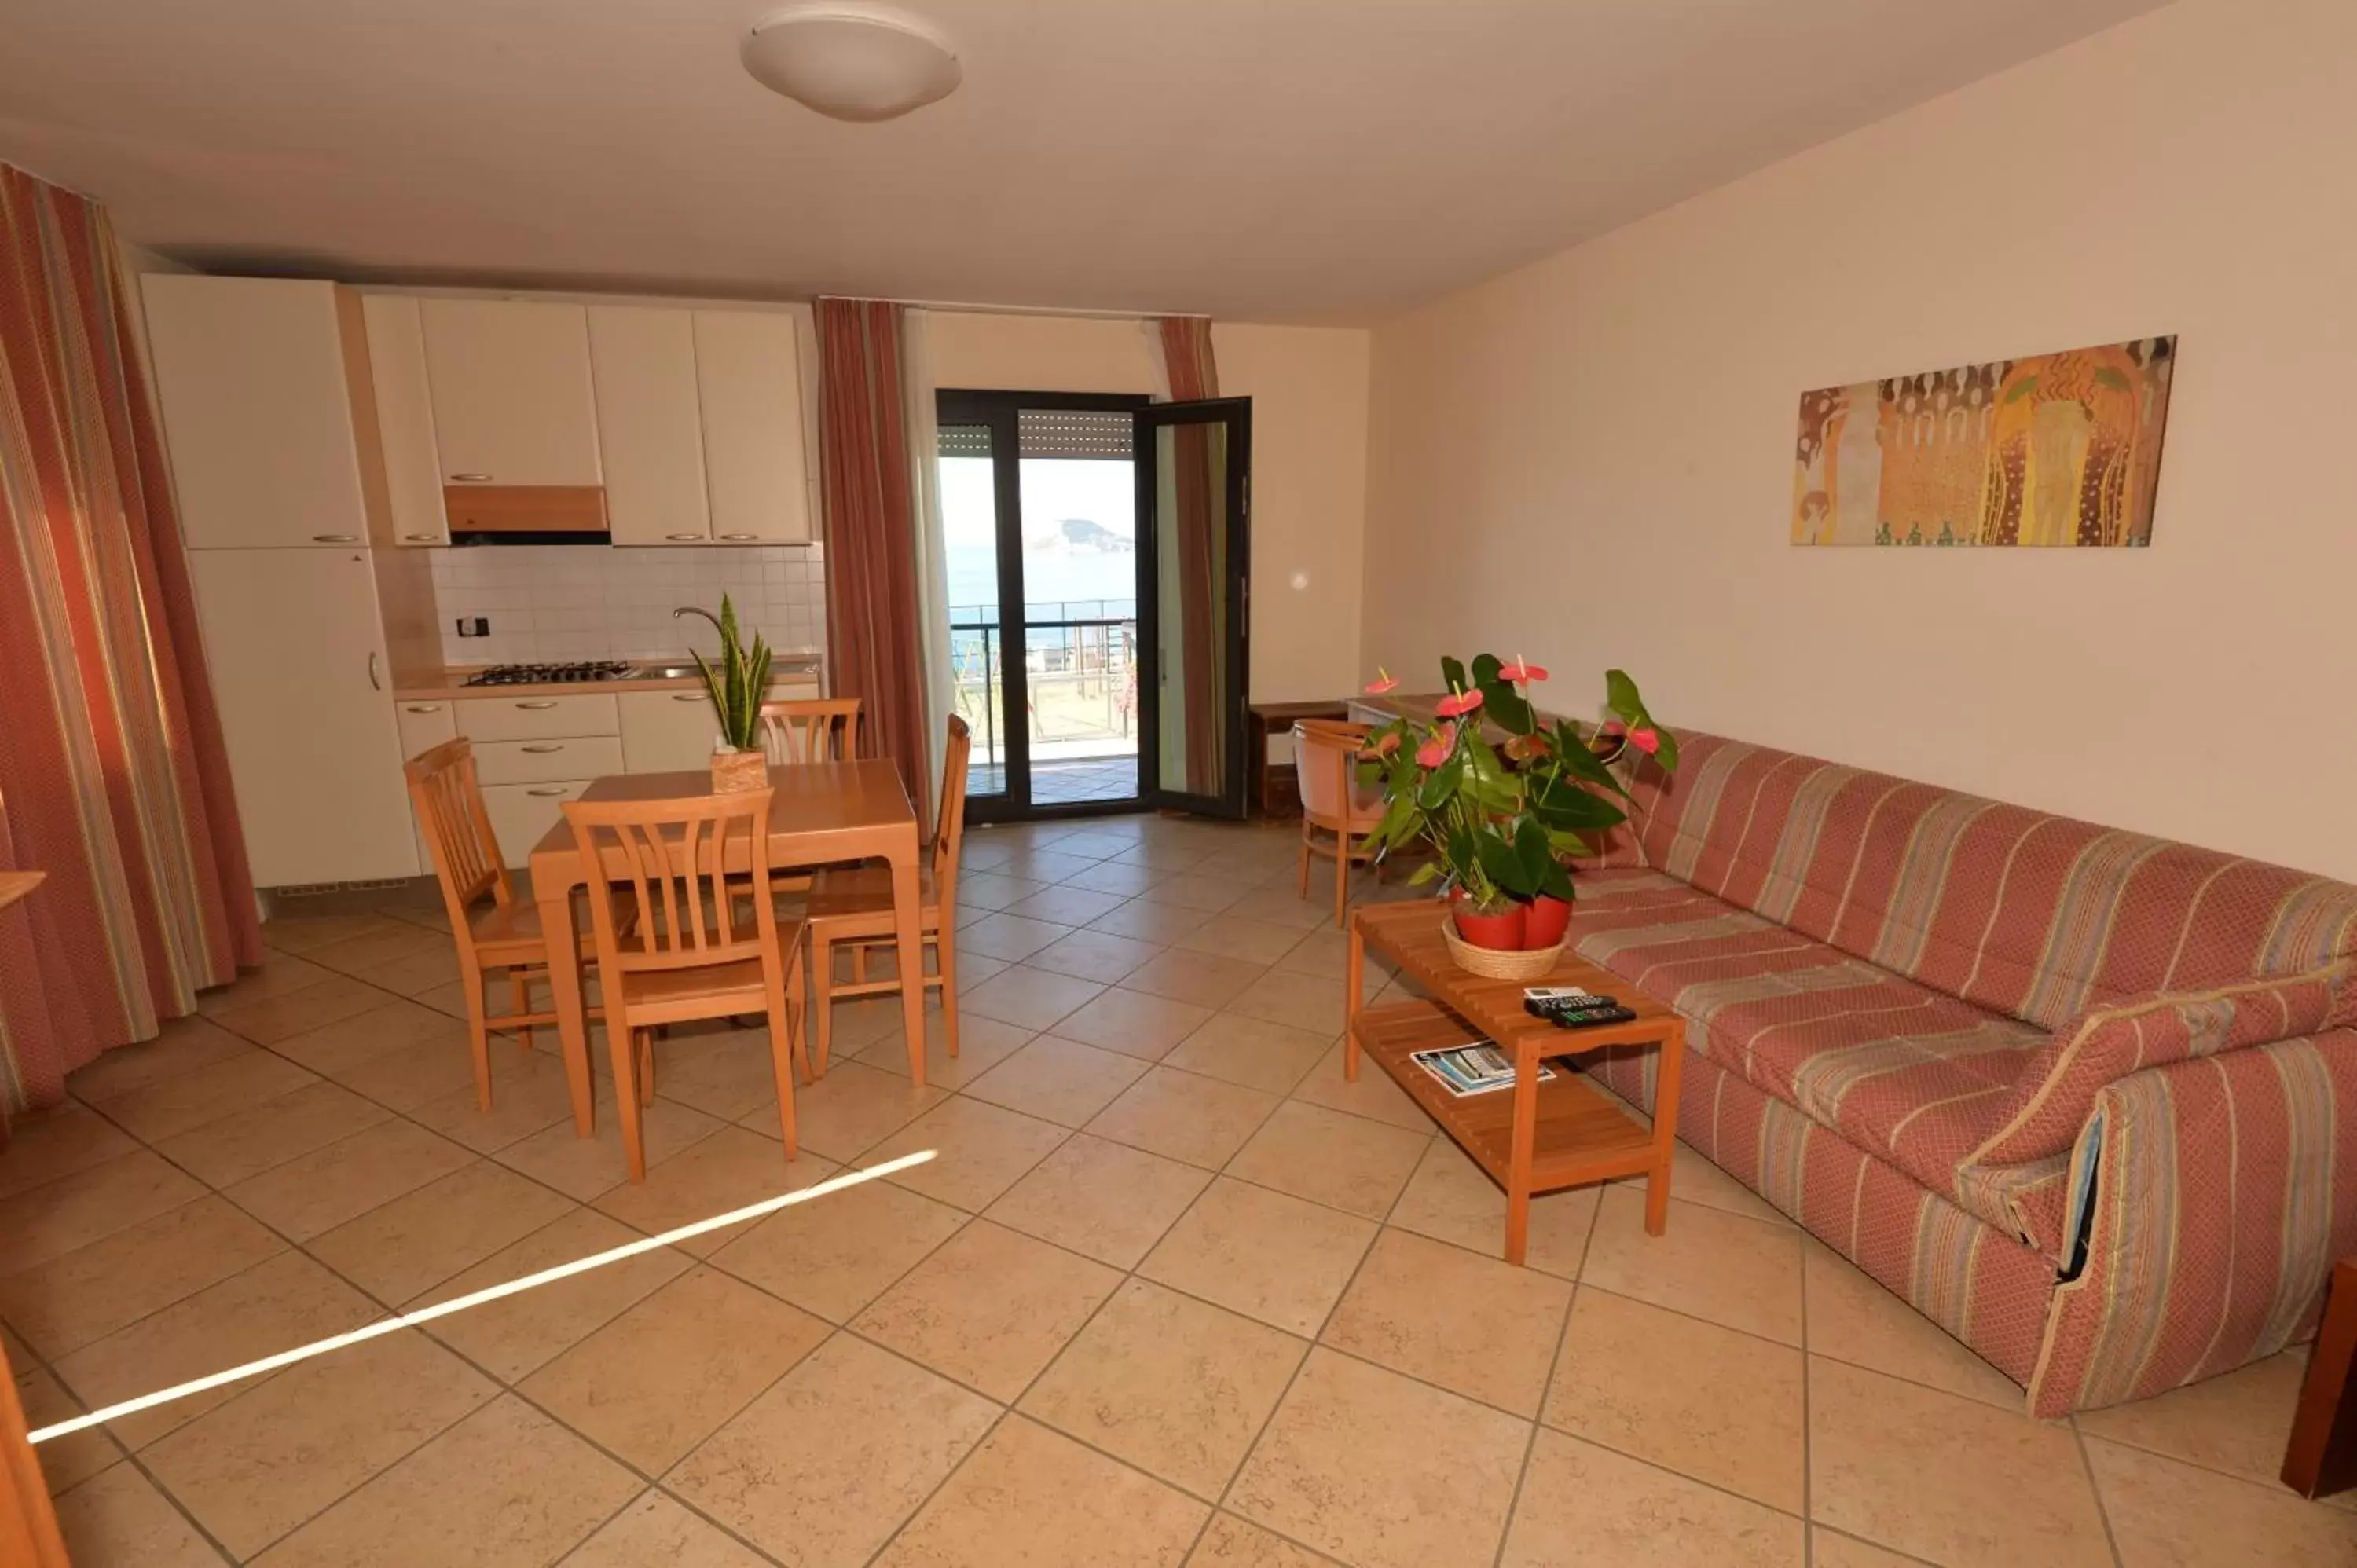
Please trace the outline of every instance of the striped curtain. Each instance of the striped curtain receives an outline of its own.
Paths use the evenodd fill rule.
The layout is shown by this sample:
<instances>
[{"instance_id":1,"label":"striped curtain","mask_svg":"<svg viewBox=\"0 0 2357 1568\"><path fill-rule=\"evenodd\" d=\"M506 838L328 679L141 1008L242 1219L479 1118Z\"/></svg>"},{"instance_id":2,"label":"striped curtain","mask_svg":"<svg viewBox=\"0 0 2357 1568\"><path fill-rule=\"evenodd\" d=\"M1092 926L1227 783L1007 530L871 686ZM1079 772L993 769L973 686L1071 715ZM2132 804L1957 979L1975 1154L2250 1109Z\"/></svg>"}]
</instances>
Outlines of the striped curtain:
<instances>
[{"instance_id":1,"label":"striped curtain","mask_svg":"<svg viewBox=\"0 0 2357 1568\"><path fill-rule=\"evenodd\" d=\"M1225 787L1220 752L1221 711L1217 694L1218 607L1224 602L1225 586L1215 569L1213 473L1206 428L1183 424L1172 430L1179 610L1186 710L1184 724L1187 789L1191 793L1219 796ZM1168 316L1157 321L1169 402L1216 399L1219 395L1209 317Z\"/></svg>"},{"instance_id":2,"label":"striped curtain","mask_svg":"<svg viewBox=\"0 0 2357 1568\"><path fill-rule=\"evenodd\" d=\"M902 393L902 306L886 301L821 298L814 306L821 357L820 407L822 494L826 564L829 675L833 693L862 701L864 745L896 762L922 825L929 822L926 700L920 627L914 506Z\"/></svg>"},{"instance_id":3,"label":"striped curtain","mask_svg":"<svg viewBox=\"0 0 2357 1568\"><path fill-rule=\"evenodd\" d=\"M135 304L124 295L113 230L98 204L0 164L0 869L45 870L47 882L0 918L0 1107L38 1106L62 1098L65 1075L110 1047L156 1036L162 1020L193 1011L198 988L226 983L262 956L256 908L160 442L136 351Z\"/></svg>"}]
</instances>

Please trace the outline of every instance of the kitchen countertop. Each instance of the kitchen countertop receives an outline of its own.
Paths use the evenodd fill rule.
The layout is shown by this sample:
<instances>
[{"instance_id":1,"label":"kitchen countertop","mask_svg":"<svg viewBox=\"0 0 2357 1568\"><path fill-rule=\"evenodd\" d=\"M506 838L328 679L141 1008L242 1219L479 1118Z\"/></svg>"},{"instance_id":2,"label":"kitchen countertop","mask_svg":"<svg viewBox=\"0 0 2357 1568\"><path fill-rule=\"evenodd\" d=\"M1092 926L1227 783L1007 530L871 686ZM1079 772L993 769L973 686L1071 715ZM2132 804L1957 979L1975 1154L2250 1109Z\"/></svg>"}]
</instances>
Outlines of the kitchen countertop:
<instances>
[{"instance_id":1,"label":"kitchen countertop","mask_svg":"<svg viewBox=\"0 0 2357 1568\"><path fill-rule=\"evenodd\" d=\"M484 666L460 666L426 669L398 673L393 695L398 701L468 700L488 698L518 698L701 690L701 678L693 674L681 677L625 677L608 680L469 686L464 682ZM773 682L818 681L823 662L817 653L774 656L771 665ZM670 659L648 659L630 661L640 666L655 666L677 661Z\"/></svg>"}]
</instances>

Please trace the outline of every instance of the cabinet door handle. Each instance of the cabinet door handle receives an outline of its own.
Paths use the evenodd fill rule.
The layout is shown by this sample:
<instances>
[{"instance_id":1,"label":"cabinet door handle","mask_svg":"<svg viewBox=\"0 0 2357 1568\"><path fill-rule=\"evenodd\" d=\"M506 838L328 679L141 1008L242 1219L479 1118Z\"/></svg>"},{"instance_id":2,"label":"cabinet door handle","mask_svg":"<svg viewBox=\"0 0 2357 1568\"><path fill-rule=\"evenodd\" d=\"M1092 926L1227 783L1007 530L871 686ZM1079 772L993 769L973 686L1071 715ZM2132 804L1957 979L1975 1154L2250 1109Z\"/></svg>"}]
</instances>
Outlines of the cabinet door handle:
<instances>
[{"instance_id":1,"label":"cabinet door handle","mask_svg":"<svg viewBox=\"0 0 2357 1568\"><path fill-rule=\"evenodd\" d=\"M322 533L312 535L315 542L326 543L347 544L359 542L359 535L348 533Z\"/></svg>"},{"instance_id":2,"label":"cabinet door handle","mask_svg":"<svg viewBox=\"0 0 2357 1568\"><path fill-rule=\"evenodd\" d=\"M565 746L561 744L525 745L520 749L526 754L550 754L562 751Z\"/></svg>"},{"instance_id":3,"label":"cabinet door handle","mask_svg":"<svg viewBox=\"0 0 2357 1568\"><path fill-rule=\"evenodd\" d=\"M729 542L754 542L759 537L752 533L739 532L731 532L719 535L720 539Z\"/></svg>"},{"instance_id":4,"label":"cabinet door handle","mask_svg":"<svg viewBox=\"0 0 2357 1568\"><path fill-rule=\"evenodd\" d=\"M554 787L532 789L525 791L528 795L535 797L557 797L565 795L569 786L555 786Z\"/></svg>"},{"instance_id":5,"label":"cabinet door handle","mask_svg":"<svg viewBox=\"0 0 2357 1568\"><path fill-rule=\"evenodd\" d=\"M684 703L699 703L706 700L707 693L673 693L672 701Z\"/></svg>"},{"instance_id":6,"label":"cabinet door handle","mask_svg":"<svg viewBox=\"0 0 2357 1568\"><path fill-rule=\"evenodd\" d=\"M534 711L554 709L557 704L555 700L520 701L514 704L519 710Z\"/></svg>"},{"instance_id":7,"label":"cabinet door handle","mask_svg":"<svg viewBox=\"0 0 2357 1568\"><path fill-rule=\"evenodd\" d=\"M436 533L410 533L404 536L405 542L425 543L437 543L443 541L444 536Z\"/></svg>"},{"instance_id":8,"label":"cabinet door handle","mask_svg":"<svg viewBox=\"0 0 2357 1568\"><path fill-rule=\"evenodd\" d=\"M666 534L666 539L674 542L704 542L706 537L705 534L682 532Z\"/></svg>"},{"instance_id":9,"label":"cabinet door handle","mask_svg":"<svg viewBox=\"0 0 2357 1568\"><path fill-rule=\"evenodd\" d=\"M442 704L438 703L406 704L405 711L414 714L428 714L442 711Z\"/></svg>"},{"instance_id":10,"label":"cabinet door handle","mask_svg":"<svg viewBox=\"0 0 2357 1568\"><path fill-rule=\"evenodd\" d=\"M472 472L452 473L448 478L452 482L469 483L489 482L493 477L487 473Z\"/></svg>"},{"instance_id":11,"label":"cabinet door handle","mask_svg":"<svg viewBox=\"0 0 2357 1568\"><path fill-rule=\"evenodd\" d=\"M379 654L373 650L368 655L367 665L368 676L372 689L381 692L382 688L379 674Z\"/></svg>"}]
</instances>

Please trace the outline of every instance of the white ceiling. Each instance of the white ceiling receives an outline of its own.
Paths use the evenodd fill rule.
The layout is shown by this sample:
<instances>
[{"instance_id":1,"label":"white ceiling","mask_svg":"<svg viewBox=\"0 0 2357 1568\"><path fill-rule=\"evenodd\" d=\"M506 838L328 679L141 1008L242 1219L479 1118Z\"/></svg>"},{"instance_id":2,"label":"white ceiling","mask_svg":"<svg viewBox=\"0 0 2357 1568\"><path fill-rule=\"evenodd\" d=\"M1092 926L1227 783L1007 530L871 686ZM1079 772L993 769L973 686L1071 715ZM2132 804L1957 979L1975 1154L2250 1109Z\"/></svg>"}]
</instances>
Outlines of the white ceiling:
<instances>
[{"instance_id":1,"label":"white ceiling","mask_svg":"<svg viewBox=\"0 0 2357 1568\"><path fill-rule=\"evenodd\" d=\"M210 267L304 271L368 280L620 287L777 296L814 291L1051 306L1203 311L1232 319L1365 321L1483 278L2147 9L2158 0L911 0L961 48L966 83L945 102L884 125L835 124L763 91L737 67L737 40L775 0L55 0L0 7L0 156L105 199L125 236Z\"/></svg>"}]
</instances>

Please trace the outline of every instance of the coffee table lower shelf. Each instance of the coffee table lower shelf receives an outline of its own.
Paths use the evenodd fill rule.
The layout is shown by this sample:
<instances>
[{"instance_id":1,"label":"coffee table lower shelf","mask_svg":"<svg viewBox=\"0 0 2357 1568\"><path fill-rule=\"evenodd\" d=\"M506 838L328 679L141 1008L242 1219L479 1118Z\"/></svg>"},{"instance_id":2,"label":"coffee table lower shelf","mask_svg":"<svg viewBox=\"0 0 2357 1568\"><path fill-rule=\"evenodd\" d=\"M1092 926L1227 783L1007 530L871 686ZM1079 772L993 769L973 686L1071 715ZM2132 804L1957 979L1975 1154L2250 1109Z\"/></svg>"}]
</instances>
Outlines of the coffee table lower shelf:
<instances>
[{"instance_id":1,"label":"coffee table lower shelf","mask_svg":"<svg viewBox=\"0 0 2357 1568\"><path fill-rule=\"evenodd\" d=\"M1413 1059L1415 1052L1464 1046L1479 1038L1460 1018L1431 1002L1417 1001L1361 1009L1351 1025L1361 1050L1417 1102L1491 1178L1512 1192L1516 1090L1503 1089L1474 1096L1456 1097ZM1566 1066L1557 1066L1554 1079L1537 1083L1529 1191L1545 1191L1652 1172L1659 1158L1652 1133L1619 1102L1604 1095Z\"/></svg>"}]
</instances>

